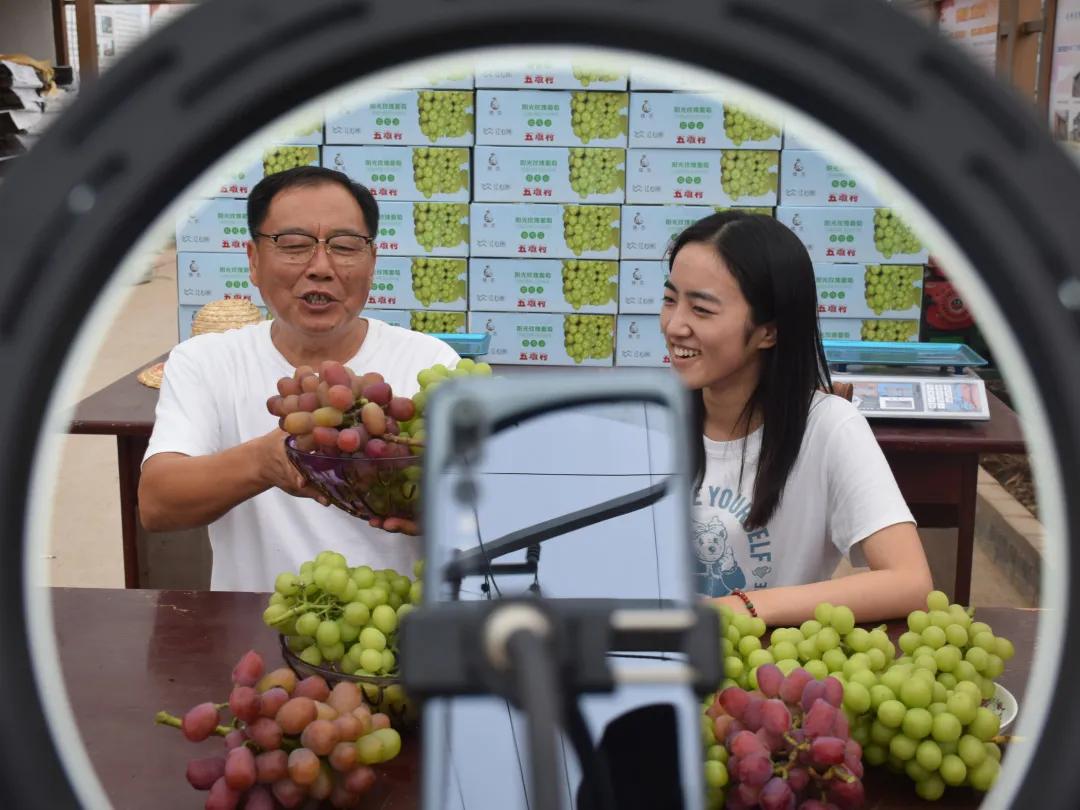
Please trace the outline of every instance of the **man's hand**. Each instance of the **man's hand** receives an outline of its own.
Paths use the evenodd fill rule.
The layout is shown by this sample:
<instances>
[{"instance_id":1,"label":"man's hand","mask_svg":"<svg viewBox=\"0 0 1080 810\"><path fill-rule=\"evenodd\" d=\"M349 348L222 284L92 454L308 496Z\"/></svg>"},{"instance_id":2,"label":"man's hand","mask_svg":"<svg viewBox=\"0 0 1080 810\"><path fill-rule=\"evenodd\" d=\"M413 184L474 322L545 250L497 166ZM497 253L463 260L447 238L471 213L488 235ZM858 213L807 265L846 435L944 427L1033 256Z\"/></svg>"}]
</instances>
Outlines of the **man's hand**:
<instances>
[{"instance_id":1,"label":"man's hand","mask_svg":"<svg viewBox=\"0 0 1080 810\"><path fill-rule=\"evenodd\" d=\"M406 518L391 517L387 518L372 517L369 521L370 526L394 533L400 533L412 536L420 536L420 531L417 522Z\"/></svg>"},{"instance_id":2,"label":"man's hand","mask_svg":"<svg viewBox=\"0 0 1080 810\"><path fill-rule=\"evenodd\" d=\"M255 440L259 448L260 468L259 473L267 484L294 496L314 499L325 507L330 505L329 500L308 482L296 467L290 461L285 450L285 440L289 434L278 428Z\"/></svg>"}]
</instances>

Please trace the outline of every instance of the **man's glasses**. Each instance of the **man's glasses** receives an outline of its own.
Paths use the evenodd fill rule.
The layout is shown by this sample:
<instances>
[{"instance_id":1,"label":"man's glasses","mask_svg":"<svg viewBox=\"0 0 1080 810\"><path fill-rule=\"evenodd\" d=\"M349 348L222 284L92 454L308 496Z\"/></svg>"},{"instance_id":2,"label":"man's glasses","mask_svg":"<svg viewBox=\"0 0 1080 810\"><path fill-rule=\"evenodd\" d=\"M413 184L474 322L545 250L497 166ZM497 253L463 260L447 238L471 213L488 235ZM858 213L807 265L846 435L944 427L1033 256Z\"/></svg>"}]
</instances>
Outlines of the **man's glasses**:
<instances>
[{"instance_id":1,"label":"man's glasses","mask_svg":"<svg viewBox=\"0 0 1080 810\"><path fill-rule=\"evenodd\" d=\"M287 233L269 234L253 232L254 236L270 239L284 262L291 264L306 264L311 261L319 244L323 243L330 260L341 267L357 263L372 250L374 237L355 234L339 234L323 239L307 234L299 233Z\"/></svg>"}]
</instances>

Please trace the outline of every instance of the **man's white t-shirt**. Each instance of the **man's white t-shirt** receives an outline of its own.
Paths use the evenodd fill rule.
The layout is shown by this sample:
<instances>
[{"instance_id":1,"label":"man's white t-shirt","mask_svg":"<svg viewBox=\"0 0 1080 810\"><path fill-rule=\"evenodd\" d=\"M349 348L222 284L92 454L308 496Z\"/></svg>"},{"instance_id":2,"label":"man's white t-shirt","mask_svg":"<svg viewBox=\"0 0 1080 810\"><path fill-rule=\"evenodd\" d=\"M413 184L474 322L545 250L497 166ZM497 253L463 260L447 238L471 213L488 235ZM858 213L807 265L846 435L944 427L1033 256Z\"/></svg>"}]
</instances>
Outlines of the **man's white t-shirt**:
<instances>
[{"instance_id":1,"label":"man's white t-shirt","mask_svg":"<svg viewBox=\"0 0 1080 810\"><path fill-rule=\"evenodd\" d=\"M174 347L167 361L151 438L145 459L164 451L196 456L214 454L268 433L279 420L267 411L266 399L275 394L278 379L292 375L295 369L274 346L270 335L271 321L226 332L196 336ZM214 557L211 584L213 590L268 591L279 573L297 571L301 563L328 549L343 553L351 565L369 565L376 569L391 568L411 576L411 566L420 554L420 538L381 531L335 507L324 507L312 499L294 497L274 487L236 506L208 527ZM447 344L435 338L368 318L368 332L358 352L346 365L357 373L380 372L398 396L411 396L418 391L417 372L440 363L452 369L460 358Z\"/></svg>"},{"instance_id":2,"label":"man's white t-shirt","mask_svg":"<svg viewBox=\"0 0 1080 810\"><path fill-rule=\"evenodd\" d=\"M847 399L818 393L812 404L799 455L786 483L780 503L767 525L751 531L744 526L750 512L762 436L760 428L745 439L745 464L739 486L744 440L717 442L704 437L706 465L702 486L694 498L692 524L695 555L695 583L699 594L722 597L737 589L746 590L804 584L829 579L842 556L851 556L854 564L866 564L858 543L879 530L898 523L915 522L865 417Z\"/></svg>"}]
</instances>

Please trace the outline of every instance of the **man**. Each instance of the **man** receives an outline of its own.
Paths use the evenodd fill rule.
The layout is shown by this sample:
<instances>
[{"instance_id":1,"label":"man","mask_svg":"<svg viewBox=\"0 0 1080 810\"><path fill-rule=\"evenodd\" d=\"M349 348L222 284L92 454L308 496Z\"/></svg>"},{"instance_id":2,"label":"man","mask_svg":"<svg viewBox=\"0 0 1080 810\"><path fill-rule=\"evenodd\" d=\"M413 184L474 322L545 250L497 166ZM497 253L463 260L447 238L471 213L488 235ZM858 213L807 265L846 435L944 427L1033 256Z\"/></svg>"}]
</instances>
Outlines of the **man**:
<instances>
[{"instance_id":1,"label":"man","mask_svg":"<svg viewBox=\"0 0 1080 810\"><path fill-rule=\"evenodd\" d=\"M398 395L410 396L418 390L417 372L438 363L453 367L460 358L449 346L432 337L359 316L369 296L374 272L379 209L370 192L336 171L317 167L303 167L268 176L253 189L248 200L250 277L274 316L274 320L223 333L197 336L175 347L167 361L153 432L143 466L139 493L140 517L148 531L166 531L208 525L214 559L211 586L215 590L268 591L278 573L292 571L324 549L338 550L353 564L408 572L420 549L417 538L392 532L410 528L388 520L384 532L375 521L372 527L336 508L328 508L287 459L277 419L267 412L265 400L276 392L276 381L305 364L317 369L323 360L340 361L358 373L379 371Z\"/></svg>"}]
</instances>

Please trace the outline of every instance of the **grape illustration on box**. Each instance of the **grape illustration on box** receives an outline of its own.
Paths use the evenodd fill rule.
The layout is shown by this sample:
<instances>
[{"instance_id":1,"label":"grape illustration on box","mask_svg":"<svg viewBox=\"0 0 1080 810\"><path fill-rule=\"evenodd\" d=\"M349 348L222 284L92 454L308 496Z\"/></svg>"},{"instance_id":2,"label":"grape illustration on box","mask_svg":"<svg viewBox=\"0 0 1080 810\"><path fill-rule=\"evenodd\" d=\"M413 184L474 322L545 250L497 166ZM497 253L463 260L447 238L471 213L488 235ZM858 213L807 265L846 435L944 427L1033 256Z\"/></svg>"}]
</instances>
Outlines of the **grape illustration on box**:
<instances>
[{"instance_id":1,"label":"grape illustration on box","mask_svg":"<svg viewBox=\"0 0 1080 810\"><path fill-rule=\"evenodd\" d=\"M698 560L695 569L694 575L697 582L697 592L703 595L716 597L729 594L735 589L745 588L747 580L744 573L735 558L734 551L728 542L728 533L722 521L715 516L707 523L694 522L693 527Z\"/></svg>"}]
</instances>

